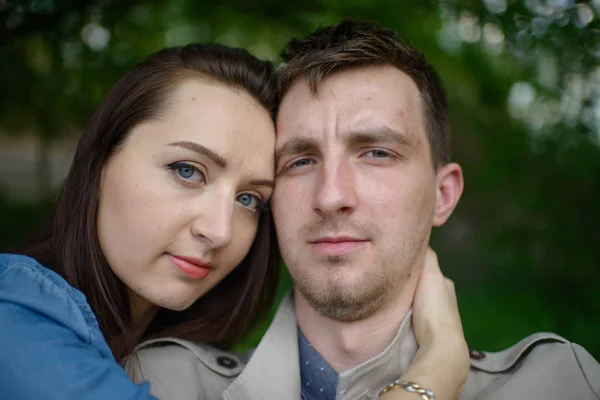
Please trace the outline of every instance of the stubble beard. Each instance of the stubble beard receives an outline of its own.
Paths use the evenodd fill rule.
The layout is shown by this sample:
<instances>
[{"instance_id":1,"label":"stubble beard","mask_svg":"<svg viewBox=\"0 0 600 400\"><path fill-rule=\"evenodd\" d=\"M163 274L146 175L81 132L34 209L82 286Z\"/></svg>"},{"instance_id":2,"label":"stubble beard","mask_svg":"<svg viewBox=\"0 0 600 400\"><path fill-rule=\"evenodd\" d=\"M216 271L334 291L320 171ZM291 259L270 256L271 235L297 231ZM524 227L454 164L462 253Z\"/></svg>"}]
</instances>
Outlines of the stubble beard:
<instances>
[{"instance_id":1,"label":"stubble beard","mask_svg":"<svg viewBox=\"0 0 600 400\"><path fill-rule=\"evenodd\" d=\"M398 291L411 276L411 270L404 268L398 268L385 262L376 267L360 266L353 266L357 268L365 268L364 273L359 277L360 281L349 284L332 282L330 278L323 279L323 277L305 276L300 277L295 282L298 289L312 307L320 314L331 319L343 322L350 322L365 319L372 315ZM331 269L348 268L342 265L348 262L340 257L330 257L325 261L330 265L320 268L327 268L326 274L331 273Z\"/></svg>"},{"instance_id":2,"label":"stubble beard","mask_svg":"<svg viewBox=\"0 0 600 400\"><path fill-rule=\"evenodd\" d=\"M373 265L361 265L354 260L352 255L325 257L315 266L302 265L299 259L288 264L288 268L293 278L297 290L318 313L333 320L344 322L350 322L365 319L377 312L382 306L402 291L405 284L413 274L420 251L426 238L415 232L409 236L409 241L398 241L396 246L371 261ZM335 274L345 274L351 269L361 268L362 273L354 283L340 282L335 279Z\"/></svg>"}]
</instances>

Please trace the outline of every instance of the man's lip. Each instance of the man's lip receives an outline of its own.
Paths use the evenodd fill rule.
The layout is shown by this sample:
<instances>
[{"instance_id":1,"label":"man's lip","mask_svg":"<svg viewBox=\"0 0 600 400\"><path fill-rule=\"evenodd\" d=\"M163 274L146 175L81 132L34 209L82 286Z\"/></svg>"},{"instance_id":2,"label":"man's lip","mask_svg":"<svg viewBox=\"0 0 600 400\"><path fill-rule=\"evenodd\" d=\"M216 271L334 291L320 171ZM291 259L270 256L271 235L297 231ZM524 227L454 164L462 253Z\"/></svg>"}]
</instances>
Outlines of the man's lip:
<instances>
[{"instance_id":1,"label":"man's lip","mask_svg":"<svg viewBox=\"0 0 600 400\"><path fill-rule=\"evenodd\" d=\"M212 264L210 262L203 260L199 258L182 256L179 255L169 254L171 257L185 261L198 267L204 268L208 268L212 269L214 268Z\"/></svg>"},{"instance_id":2,"label":"man's lip","mask_svg":"<svg viewBox=\"0 0 600 400\"><path fill-rule=\"evenodd\" d=\"M336 236L334 237L322 237L310 242L309 245L311 249L321 256L344 256L364 248L368 244L368 240L345 236Z\"/></svg>"},{"instance_id":3,"label":"man's lip","mask_svg":"<svg viewBox=\"0 0 600 400\"><path fill-rule=\"evenodd\" d=\"M366 239L347 236L337 236L333 237L332 235L331 237L327 236L329 237L324 237L318 238L314 240L311 240L310 243L330 243L351 242L363 242L368 240Z\"/></svg>"}]
</instances>

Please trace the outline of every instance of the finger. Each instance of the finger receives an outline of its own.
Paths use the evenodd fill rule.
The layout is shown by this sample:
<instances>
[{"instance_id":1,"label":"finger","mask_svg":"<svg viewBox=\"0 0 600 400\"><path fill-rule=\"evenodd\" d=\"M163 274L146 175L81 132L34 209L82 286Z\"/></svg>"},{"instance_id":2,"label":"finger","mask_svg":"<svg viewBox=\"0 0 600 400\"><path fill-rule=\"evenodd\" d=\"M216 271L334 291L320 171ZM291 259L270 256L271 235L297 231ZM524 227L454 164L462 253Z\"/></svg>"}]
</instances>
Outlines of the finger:
<instances>
[{"instance_id":1,"label":"finger","mask_svg":"<svg viewBox=\"0 0 600 400\"><path fill-rule=\"evenodd\" d=\"M428 247L425 254L425 258L424 273L430 273L435 275L437 274L442 275L439 265L438 257L434 250L430 247Z\"/></svg>"},{"instance_id":2,"label":"finger","mask_svg":"<svg viewBox=\"0 0 600 400\"><path fill-rule=\"evenodd\" d=\"M446 286L446 290L448 293L448 297L449 299L456 308L458 311L458 300L456 296L456 285L455 287L454 282L452 279L444 278L444 285Z\"/></svg>"},{"instance_id":3,"label":"finger","mask_svg":"<svg viewBox=\"0 0 600 400\"><path fill-rule=\"evenodd\" d=\"M450 279L446 277L444 277L444 283L448 291L455 294L455 286L454 282Z\"/></svg>"},{"instance_id":4,"label":"finger","mask_svg":"<svg viewBox=\"0 0 600 400\"><path fill-rule=\"evenodd\" d=\"M456 303L457 301L456 290L454 282L451 279L444 277L444 283L448 296Z\"/></svg>"}]
</instances>

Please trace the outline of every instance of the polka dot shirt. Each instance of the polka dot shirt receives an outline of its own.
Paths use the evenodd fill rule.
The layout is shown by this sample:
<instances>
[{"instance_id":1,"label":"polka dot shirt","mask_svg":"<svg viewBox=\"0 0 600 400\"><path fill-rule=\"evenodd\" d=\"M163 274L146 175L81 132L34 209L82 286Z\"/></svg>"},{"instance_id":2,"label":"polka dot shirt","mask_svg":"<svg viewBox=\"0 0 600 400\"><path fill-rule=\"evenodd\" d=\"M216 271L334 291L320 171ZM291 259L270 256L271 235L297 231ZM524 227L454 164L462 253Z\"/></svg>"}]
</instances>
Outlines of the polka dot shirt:
<instances>
[{"instance_id":1,"label":"polka dot shirt","mask_svg":"<svg viewBox=\"0 0 600 400\"><path fill-rule=\"evenodd\" d=\"M335 400L338 380L338 374L319 354L305 337L298 328L298 341L300 369L301 385L301 396L302 400Z\"/></svg>"}]
</instances>

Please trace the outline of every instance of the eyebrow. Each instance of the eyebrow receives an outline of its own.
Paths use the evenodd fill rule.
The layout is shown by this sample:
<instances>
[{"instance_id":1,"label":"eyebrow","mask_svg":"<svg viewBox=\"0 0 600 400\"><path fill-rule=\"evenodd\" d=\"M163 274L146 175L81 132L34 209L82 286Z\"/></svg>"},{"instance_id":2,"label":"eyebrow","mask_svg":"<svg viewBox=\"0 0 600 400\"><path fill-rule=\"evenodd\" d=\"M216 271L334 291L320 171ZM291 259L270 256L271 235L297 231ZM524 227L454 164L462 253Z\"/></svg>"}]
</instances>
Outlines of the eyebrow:
<instances>
[{"instance_id":1,"label":"eyebrow","mask_svg":"<svg viewBox=\"0 0 600 400\"><path fill-rule=\"evenodd\" d=\"M251 179L250 184L257 186L265 186L270 188L274 188L274 183L272 180L262 179L258 179L256 180L252 180Z\"/></svg>"},{"instance_id":2,"label":"eyebrow","mask_svg":"<svg viewBox=\"0 0 600 400\"><path fill-rule=\"evenodd\" d=\"M281 158L285 156L288 156L296 154L304 153L310 150L315 150L318 146L316 141L312 139L297 137L299 138L294 138L286 142L280 149L276 150L275 155L275 164L278 165Z\"/></svg>"},{"instance_id":3,"label":"eyebrow","mask_svg":"<svg viewBox=\"0 0 600 400\"><path fill-rule=\"evenodd\" d=\"M414 147L413 141L404 133L393 129L388 126L383 125L381 126L377 126L362 128L354 132L351 132L345 135L345 141L354 144L384 143L395 144L401 147Z\"/></svg>"},{"instance_id":4,"label":"eyebrow","mask_svg":"<svg viewBox=\"0 0 600 400\"><path fill-rule=\"evenodd\" d=\"M223 169L227 168L227 162L224 158L213 151L197 143L189 141L181 141L169 143L169 146L174 146L184 148L196 152L209 158L219 167ZM250 185L261 186L265 186L270 188L274 188L274 181L267 179L255 179L250 181Z\"/></svg>"},{"instance_id":5,"label":"eyebrow","mask_svg":"<svg viewBox=\"0 0 600 400\"><path fill-rule=\"evenodd\" d=\"M344 142L351 145L382 143L395 144L401 147L405 147L414 148L414 143L407 135L401 132L384 125L363 128L343 134ZM314 151L318 150L318 144L316 140L309 138L298 137L287 141L280 149L276 151L275 160L277 165L282 157Z\"/></svg>"},{"instance_id":6,"label":"eyebrow","mask_svg":"<svg viewBox=\"0 0 600 400\"><path fill-rule=\"evenodd\" d=\"M189 141L180 141L176 142L169 143L169 146L174 146L179 147L193 151L201 155L208 157L212 161L219 167L223 169L227 168L227 162L225 158L219 155L213 151L197 143Z\"/></svg>"}]
</instances>

